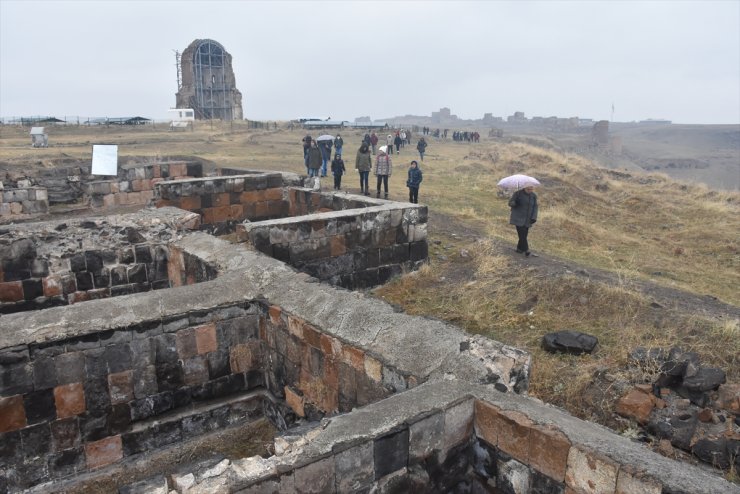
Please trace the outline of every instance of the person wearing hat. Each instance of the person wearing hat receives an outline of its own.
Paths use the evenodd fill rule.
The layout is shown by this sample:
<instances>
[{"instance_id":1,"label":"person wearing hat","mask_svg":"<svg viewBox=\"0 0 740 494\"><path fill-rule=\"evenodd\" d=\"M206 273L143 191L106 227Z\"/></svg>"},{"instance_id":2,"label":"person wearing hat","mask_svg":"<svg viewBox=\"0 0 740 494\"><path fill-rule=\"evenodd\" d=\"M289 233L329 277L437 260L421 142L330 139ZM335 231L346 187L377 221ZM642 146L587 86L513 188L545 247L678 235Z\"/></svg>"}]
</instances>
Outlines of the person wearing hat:
<instances>
[{"instance_id":1,"label":"person wearing hat","mask_svg":"<svg viewBox=\"0 0 740 494\"><path fill-rule=\"evenodd\" d=\"M408 172L408 178L406 184L409 189L409 202L416 204L418 203L418 193L420 184L423 178L422 172L418 167L418 161L412 160L409 167Z\"/></svg>"},{"instance_id":2,"label":"person wearing hat","mask_svg":"<svg viewBox=\"0 0 740 494\"><path fill-rule=\"evenodd\" d=\"M392 172L392 162L387 150L387 146L381 146L378 150L378 154L376 157L376 165L374 173L377 177L377 193L376 197L380 199L381 183L384 185L384 198L388 199L388 180Z\"/></svg>"},{"instance_id":3,"label":"person wearing hat","mask_svg":"<svg viewBox=\"0 0 740 494\"><path fill-rule=\"evenodd\" d=\"M357 153L355 167L359 172L361 188L361 193L369 197L369 173L372 168L372 157L368 143L363 142Z\"/></svg>"}]
</instances>

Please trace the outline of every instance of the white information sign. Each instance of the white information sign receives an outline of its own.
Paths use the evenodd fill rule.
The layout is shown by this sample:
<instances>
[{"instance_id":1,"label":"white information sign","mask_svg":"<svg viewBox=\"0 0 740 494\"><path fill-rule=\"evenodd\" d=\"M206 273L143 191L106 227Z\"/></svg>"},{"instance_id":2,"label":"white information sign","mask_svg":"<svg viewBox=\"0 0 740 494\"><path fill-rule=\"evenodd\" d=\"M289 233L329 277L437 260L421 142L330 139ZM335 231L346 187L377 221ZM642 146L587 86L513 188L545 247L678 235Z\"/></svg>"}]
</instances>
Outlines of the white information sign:
<instances>
[{"instance_id":1,"label":"white information sign","mask_svg":"<svg viewBox=\"0 0 740 494\"><path fill-rule=\"evenodd\" d=\"M118 174L117 163L117 155L118 145L93 145L92 169L91 172L94 175L110 175L115 176Z\"/></svg>"}]
</instances>

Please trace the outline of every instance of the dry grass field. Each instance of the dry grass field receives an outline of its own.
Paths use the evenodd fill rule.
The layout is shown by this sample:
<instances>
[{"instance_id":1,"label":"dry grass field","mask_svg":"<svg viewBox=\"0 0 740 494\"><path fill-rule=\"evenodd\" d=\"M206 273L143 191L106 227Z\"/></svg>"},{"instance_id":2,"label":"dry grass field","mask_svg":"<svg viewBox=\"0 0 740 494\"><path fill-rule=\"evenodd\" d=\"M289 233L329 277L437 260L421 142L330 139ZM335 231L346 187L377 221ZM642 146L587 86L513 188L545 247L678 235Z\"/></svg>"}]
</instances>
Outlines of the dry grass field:
<instances>
[{"instance_id":1,"label":"dry grass field","mask_svg":"<svg viewBox=\"0 0 740 494\"><path fill-rule=\"evenodd\" d=\"M636 374L626 366L628 352L637 346L660 347L678 346L699 352L703 363L723 367L732 381L740 380L740 289L740 193L711 190L706 187L673 181L666 176L619 172L598 167L583 158L517 142L487 139L483 130L480 144L429 140L427 155L421 166L425 177L418 196L430 211L430 263L418 272L406 274L373 292L412 313L445 319L467 329L528 350L535 356L530 393L579 415L623 430L628 424L612 414L613 403L626 383L648 382L652 375ZM301 140L303 129L250 130L240 123L198 123L194 131L171 132L165 127L48 127L50 149L31 149L27 129L0 126L0 177L26 172L30 167L51 167L57 159L90 161L92 143L118 144L121 163L138 156L153 160L177 156L198 156L215 166L303 172ZM497 193L496 181L515 172L536 176L543 184L538 190L540 218L530 234L530 246L539 257L527 259L513 252L517 234L509 224L506 197ZM574 329L598 336L600 344L594 355L578 357L552 355L539 350L542 334L563 329ZM413 146L393 156L394 170L390 183L391 199L406 200L406 166L418 156ZM361 132L343 132L347 173L342 183L351 193L360 190L353 159L361 138Z\"/></svg>"}]
</instances>

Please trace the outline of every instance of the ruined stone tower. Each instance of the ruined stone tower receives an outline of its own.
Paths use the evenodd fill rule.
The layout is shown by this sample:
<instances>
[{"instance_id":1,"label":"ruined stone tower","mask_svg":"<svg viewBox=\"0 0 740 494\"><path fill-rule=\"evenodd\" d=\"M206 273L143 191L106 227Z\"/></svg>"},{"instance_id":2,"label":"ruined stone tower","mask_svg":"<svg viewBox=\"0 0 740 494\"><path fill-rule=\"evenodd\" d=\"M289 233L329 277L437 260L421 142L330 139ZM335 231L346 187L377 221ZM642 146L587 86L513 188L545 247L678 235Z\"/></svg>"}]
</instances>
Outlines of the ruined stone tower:
<instances>
[{"instance_id":1,"label":"ruined stone tower","mask_svg":"<svg viewBox=\"0 0 740 494\"><path fill-rule=\"evenodd\" d=\"M231 56L218 42L208 39L197 39L190 44L182 54L180 61L181 79L176 96L176 102L177 108L194 108L196 119L208 119L237 120L243 118L242 103L242 93L236 88Z\"/></svg>"}]
</instances>

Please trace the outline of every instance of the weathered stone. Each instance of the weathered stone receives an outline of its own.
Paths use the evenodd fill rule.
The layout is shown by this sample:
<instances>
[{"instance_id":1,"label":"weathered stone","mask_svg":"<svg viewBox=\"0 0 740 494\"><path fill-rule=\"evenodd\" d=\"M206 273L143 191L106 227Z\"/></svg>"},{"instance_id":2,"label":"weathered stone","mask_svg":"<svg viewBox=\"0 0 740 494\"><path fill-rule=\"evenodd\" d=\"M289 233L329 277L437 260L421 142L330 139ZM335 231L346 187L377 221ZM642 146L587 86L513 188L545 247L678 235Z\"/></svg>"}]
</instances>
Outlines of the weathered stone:
<instances>
[{"instance_id":1,"label":"weathered stone","mask_svg":"<svg viewBox=\"0 0 740 494\"><path fill-rule=\"evenodd\" d=\"M662 494L663 491L661 483L634 468L626 468L623 466L619 471L615 494Z\"/></svg>"},{"instance_id":2,"label":"weathered stone","mask_svg":"<svg viewBox=\"0 0 740 494\"><path fill-rule=\"evenodd\" d=\"M428 417L413 423L409 425L409 457L410 461L421 461L428 457L436 450L442 449L445 427L445 414L437 412Z\"/></svg>"},{"instance_id":3,"label":"weathered stone","mask_svg":"<svg viewBox=\"0 0 740 494\"><path fill-rule=\"evenodd\" d=\"M0 397L0 433L16 430L25 427L27 423L23 400L23 396L19 395L6 397Z\"/></svg>"},{"instance_id":4,"label":"weathered stone","mask_svg":"<svg viewBox=\"0 0 740 494\"><path fill-rule=\"evenodd\" d=\"M716 402L718 407L725 410L735 413L736 415L740 415L740 384L721 384L718 389L718 398Z\"/></svg>"},{"instance_id":5,"label":"weathered stone","mask_svg":"<svg viewBox=\"0 0 740 494\"><path fill-rule=\"evenodd\" d=\"M374 467L376 480L391 473L406 467L408 463L409 451L409 432L408 428L404 428L399 431L393 432L374 440Z\"/></svg>"},{"instance_id":6,"label":"weathered stone","mask_svg":"<svg viewBox=\"0 0 740 494\"><path fill-rule=\"evenodd\" d=\"M652 394L648 394L636 389L632 389L625 395L620 398L615 407L615 411L622 416L635 419L639 423L643 425L647 424L651 413L654 407L655 398Z\"/></svg>"},{"instance_id":7,"label":"weathered stone","mask_svg":"<svg viewBox=\"0 0 740 494\"><path fill-rule=\"evenodd\" d=\"M53 389L44 389L32 392L24 395L23 399L28 425L41 422L47 422L56 418L56 412L54 394Z\"/></svg>"},{"instance_id":8,"label":"weathered stone","mask_svg":"<svg viewBox=\"0 0 740 494\"><path fill-rule=\"evenodd\" d=\"M119 489L119 494L168 494L169 490L168 484L164 476L157 476L155 477L143 480L124 486Z\"/></svg>"},{"instance_id":9,"label":"weathered stone","mask_svg":"<svg viewBox=\"0 0 740 494\"><path fill-rule=\"evenodd\" d=\"M617 474L620 466L613 461L595 452L574 445L570 448L565 479L566 485L577 492L592 493L612 493L616 490Z\"/></svg>"},{"instance_id":10,"label":"weathered stone","mask_svg":"<svg viewBox=\"0 0 740 494\"><path fill-rule=\"evenodd\" d=\"M293 474L297 493L306 494L320 494L328 492L334 492L335 488L335 463L333 457L323 459L313 462L303 467L296 469Z\"/></svg>"},{"instance_id":11,"label":"weathered stone","mask_svg":"<svg viewBox=\"0 0 740 494\"><path fill-rule=\"evenodd\" d=\"M560 332L549 333L543 336L542 343L543 349L549 352L557 352L578 355L585 353L592 353L598 343L598 339L596 337L583 333L575 331L558 331Z\"/></svg>"},{"instance_id":12,"label":"weathered stone","mask_svg":"<svg viewBox=\"0 0 740 494\"><path fill-rule=\"evenodd\" d=\"M535 425L530 428L529 445L529 464L535 469L545 475L559 482L563 482L567 466L567 461L571 443L565 435L553 426Z\"/></svg>"},{"instance_id":13,"label":"weathered stone","mask_svg":"<svg viewBox=\"0 0 740 494\"><path fill-rule=\"evenodd\" d=\"M81 414L86 410L86 405L84 392L82 383L73 383L65 385L54 387L54 397L56 408L57 417L61 419Z\"/></svg>"},{"instance_id":14,"label":"weathered stone","mask_svg":"<svg viewBox=\"0 0 740 494\"><path fill-rule=\"evenodd\" d=\"M698 392L703 392L717 389L720 385L725 383L726 377L725 373L722 369L716 368L700 368L693 377L684 377L683 384L689 391Z\"/></svg>"}]
</instances>

